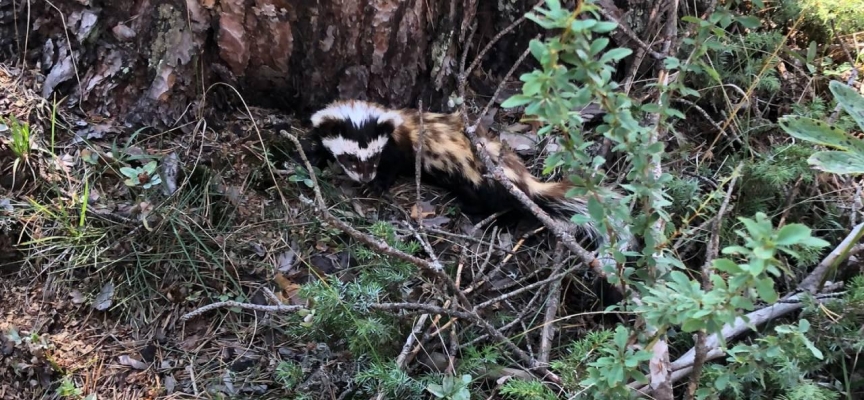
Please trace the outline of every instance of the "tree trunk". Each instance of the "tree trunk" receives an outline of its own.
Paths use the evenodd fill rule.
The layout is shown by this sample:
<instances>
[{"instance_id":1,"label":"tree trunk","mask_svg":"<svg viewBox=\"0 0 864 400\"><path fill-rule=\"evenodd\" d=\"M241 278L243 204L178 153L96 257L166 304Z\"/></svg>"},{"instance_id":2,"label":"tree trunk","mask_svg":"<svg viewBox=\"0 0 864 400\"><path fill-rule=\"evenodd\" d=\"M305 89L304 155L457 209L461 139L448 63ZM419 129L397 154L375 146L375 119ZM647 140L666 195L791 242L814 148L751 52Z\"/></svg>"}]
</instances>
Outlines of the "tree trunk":
<instances>
[{"instance_id":1,"label":"tree trunk","mask_svg":"<svg viewBox=\"0 0 864 400\"><path fill-rule=\"evenodd\" d=\"M172 125L204 105L201 94L207 91L206 106L221 98L238 101L233 89L213 83L223 82L235 87L248 104L281 108L290 111L308 111L337 98L358 98L378 101L394 107L414 105L419 95L439 106L453 93L459 66L459 49L468 39L471 23L478 21L472 53L533 5L533 1L488 2L444 0L325 0L302 2L283 0L137 0L133 1L59 0L52 2L27 2L23 0L0 0L0 61L8 63L24 59L28 67L38 66L45 75L41 94L47 98L67 96L66 104L87 112L89 117L114 118L119 122L153 125ZM497 65L514 60L538 27L526 25L512 34L486 57Z\"/></svg>"}]
</instances>

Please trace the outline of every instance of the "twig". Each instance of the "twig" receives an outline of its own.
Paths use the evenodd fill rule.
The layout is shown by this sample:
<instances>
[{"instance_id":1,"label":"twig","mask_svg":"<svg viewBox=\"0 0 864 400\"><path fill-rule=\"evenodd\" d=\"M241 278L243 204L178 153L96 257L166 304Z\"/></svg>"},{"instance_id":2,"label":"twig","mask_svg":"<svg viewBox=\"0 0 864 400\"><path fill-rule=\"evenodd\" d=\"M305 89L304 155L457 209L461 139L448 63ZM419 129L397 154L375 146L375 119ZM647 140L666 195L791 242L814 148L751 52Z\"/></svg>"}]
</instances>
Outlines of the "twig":
<instances>
[{"instance_id":1,"label":"twig","mask_svg":"<svg viewBox=\"0 0 864 400\"><path fill-rule=\"evenodd\" d=\"M424 230L422 201L421 192L421 184L423 149L425 131L423 113L423 103L420 99L418 108L419 116L419 130L417 144L415 150L415 174L416 196L416 204L417 222L421 232Z\"/></svg>"},{"instance_id":2,"label":"twig","mask_svg":"<svg viewBox=\"0 0 864 400\"><path fill-rule=\"evenodd\" d=\"M527 238L545 228L542 227L526 233L522 236L514 247L496 267L495 269L488 274L481 275L479 279L475 279L471 286L465 290L466 294L472 292L488 282L489 279L505 265L512 257L515 253L524 243ZM481 268L481 274L483 273L483 268ZM487 264L489 257L487 254ZM485 262L484 267L485 269Z\"/></svg>"},{"instance_id":3,"label":"twig","mask_svg":"<svg viewBox=\"0 0 864 400\"><path fill-rule=\"evenodd\" d=\"M534 295L524 307L520 313L511 321L497 329L502 332L506 332L513 327L518 324L530 313L535 311L533 304L540 298L544 291L537 290ZM462 345L460 348L466 348L474 345L488 338L489 334L483 334Z\"/></svg>"},{"instance_id":4,"label":"twig","mask_svg":"<svg viewBox=\"0 0 864 400\"><path fill-rule=\"evenodd\" d=\"M602 8L598 8L599 13L611 21L617 23L618 25L617 29L623 33L636 43L640 47L644 49L651 57L657 60L663 60L666 56L662 53L655 51L648 44L644 42L628 27L620 21L608 11Z\"/></svg>"},{"instance_id":5,"label":"twig","mask_svg":"<svg viewBox=\"0 0 864 400\"><path fill-rule=\"evenodd\" d=\"M502 90L503 88L503 84L508 81L518 67L524 60L530 52L530 46L523 51L523 52L501 81L492 96L488 101L479 115L481 115L469 129L475 131L481 122L484 116L487 114ZM539 39L540 35L538 34L534 39Z\"/></svg>"},{"instance_id":6,"label":"twig","mask_svg":"<svg viewBox=\"0 0 864 400\"><path fill-rule=\"evenodd\" d=\"M851 231L843 241L824 259L817 266L801 283L798 289L812 293L822 292L820 287L824 284L829 269L832 270L849 255L850 251L860 240L864 233L864 223L858 223Z\"/></svg>"},{"instance_id":7,"label":"twig","mask_svg":"<svg viewBox=\"0 0 864 400\"><path fill-rule=\"evenodd\" d=\"M300 201L311 207L325 220L355 239L379 252L413 264L431 274L445 283L461 305L467 309L471 309L471 303L451 278L443 272L443 268L438 264L412 256L392 247L388 244L356 230L351 226L335 217L328 211L319 187L316 175L297 138L281 129L280 134L292 141L300 155L309 174L313 191L317 200L317 204L303 195L299 196ZM535 360L498 331L481 317L473 309L469 312L461 312L423 304L407 303L399 303L420 310L453 316L462 319L473 321L489 333L494 339L499 341L531 368L535 368L549 379L557 383L561 382L560 378L543 366L539 366Z\"/></svg>"},{"instance_id":8,"label":"twig","mask_svg":"<svg viewBox=\"0 0 864 400\"><path fill-rule=\"evenodd\" d=\"M726 195L717 214L719 217L714 219L710 239L706 251L705 263L702 268L702 279L703 287L706 291L711 289L710 275L713 273L712 263L719 253L720 232L722 225L723 218L729 205L730 200L735 187L736 182L744 165L742 161L733 171L732 176L728 186Z\"/></svg>"},{"instance_id":9,"label":"twig","mask_svg":"<svg viewBox=\"0 0 864 400\"><path fill-rule=\"evenodd\" d=\"M481 310L504 300L510 298L527 291L546 285L562 278L575 270L578 266L573 266L560 273L552 275L546 279L527 285L515 290L486 301L474 307L474 310Z\"/></svg>"},{"instance_id":10,"label":"twig","mask_svg":"<svg viewBox=\"0 0 864 400\"><path fill-rule=\"evenodd\" d=\"M505 35L514 29L527 18L527 12L521 16L490 40L490 41L478 54L468 68L463 70L462 75L468 76L477 66L481 62L485 55L491 48L495 44ZM545 0L541 0L533 6L532 9L539 7L545 2ZM522 62L517 61L516 64L520 64Z\"/></svg>"},{"instance_id":11,"label":"twig","mask_svg":"<svg viewBox=\"0 0 864 400\"><path fill-rule=\"evenodd\" d=\"M431 233L438 234L451 237L455 239L460 239L474 242L480 244L488 245L494 249L509 254L516 254L514 249L507 248L497 244L483 240L474 236L450 232L436 228L426 227L426 231Z\"/></svg>"},{"instance_id":12,"label":"twig","mask_svg":"<svg viewBox=\"0 0 864 400\"><path fill-rule=\"evenodd\" d=\"M412 345L416 341L418 333L422 330L426 320L429 316L429 314L422 314L409 334L404 345L403 346L402 350L396 359L396 365L403 370L408 361L408 355L410 354Z\"/></svg>"},{"instance_id":13,"label":"twig","mask_svg":"<svg viewBox=\"0 0 864 400\"><path fill-rule=\"evenodd\" d=\"M561 279L555 279L551 284L548 293L548 298L543 327L541 334L541 339L540 348L538 356L538 361L544 364L548 364L552 341L554 334L554 323L556 319L559 302L561 283ZM563 248L559 242L556 248L553 260L556 270L561 268L561 264Z\"/></svg>"},{"instance_id":14,"label":"twig","mask_svg":"<svg viewBox=\"0 0 864 400\"><path fill-rule=\"evenodd\" d=\"M712 284L710 277L714 272L712 267L712 263L719 253L720 231L723 219L722 216L714 219L712 230L706 252L705 262L701 270L702 288L707 292L711 290ZM693 399L698 388L699 381L708 350L705 344L706 335L705 330L699 330L696 334L695 354L692 373L691 372L687 395L687 399ZM743 166L743 162L738 165L734 171L725 196L717 215L720 216L724 215L728 206L738 177Z\"/></svg>"},{"instance_id":15,"label":"twig","mask_svg":"<svg viewBox=\"0 0 864 400\"><path fill-rule=\"evenodd\" d=\"M556 238L562 241L568 249L577 255L598 274L605 276L601 268L600 261L576 242L574 238L570 235L543 210L507 178L500 166L493 163L489 153L486 149L484 144L480 143L475 131L476 127L470 124L464 100L460 106L463 125L467 128L465 132L478 156L487 170L495 179L528 210L555 234ZM461 98L465 99L467 77L463 68L460 74L458 91ZM464 53L463 60L468 54ZM503 80L499 86L505 82Z\"/></svg>"},{"instance_id":16,"label":"twig","mask_svg":"<svg viewBox=\"0 0 864 400\"><path fill-rule=\"evenodd\" d=\"M773 305L747 314L746 319L739 317L731 324L725 324L720 333L725 341L748 330L750 326L757 326L763 323L783 316L804 307L801 301L806 294L815 295L819 293L829 293L842 287L842 282L834 283L823 289L818 288L824 277L829 267L843 260L847 256L863 249L864 247L856 244L864 233L864 222L855 227L839 245L830 253L819 264L798 286L799 291L788 294ZM696 352L695 347L691 349L671 364L671 370L675 371L671 376L672 382L679 380L690 373ZM722 356L724 352L719 346L718 334L712 334L706 338L705 345L708 350L706 354L706 361ZM632 382L628 386L635 387L639 386L638 382ZM821 302L820 296L816 296L817 302Z\"/></svg>"},{"instance_id":17,"label":"twig","mask_svg":"<svg viewBox=\"0 0 864 400\"><path fill-rule=\"evenodd\" d=\"M491 336L497 341L504 344L508 349L529 365L529 368L535 368L547 378L556 383L561 383L561 379L545 367L540 365L531 357L502 334L483 318L473 312L461 312L427 304L417 303L382 303L369 305L369 309L375 309L392 311L407 310L419 310L431 313L442 314L461 319L473 322L483 328Z\"/></svg>"},{"instance_id":18,"label":"twig","mask_svg":"<svg viewBox=\"0 0 864 400\"><path fill-rule=\"evenodd\" d=\"M244 303L235 301L224 301L206 305L181 316L180 320L185 321L209 311L219 308L230 307L235 307L243 309L265 312L276 312L280 313L293 312L306 308L298 305L264 305Z\"/></svg>"},{"instance_id":19,"label":"twig","mask_svg":"<svg viewBox=\"0 0 864 400\"><path fill-rule=\"evenodd\" d=\"M737 317L734 323L724 325L720 333L726 343L730 339L750 330L752 326L757 326L782 317L792 312L802 309L805 304L801 301L806 294L800 293L785 300L759 310L749 313L744 317ZM670 364L670 370L673 371L670 378L673 383L689 375L692 370L695 354L695 349L691 348L689 351ZM709 349L706 356L706 361L722 357L726 352L720 346L720 341L717 334L712 334L706 338L706 347ZM630 382L629 386L640 392L646 390L648 385L642 385L637 382ZM843 286L841 281L826 287L826 292L834 291ZM821 303L834 296L827 296L823 298L816 298L814 302Z\"/></svg>"},{"instance_id":20,"label":"twig","mask_svg":"<svg viewBox=\"0 0 864 400\"><path fill-rule=\"evenodd\" d=\"M303 195L299 196L300 201L316 210L323 219L335 226L355 239L379 252L413 264L430 273L441 280L456 294L463 306L468 307L469 301L458 289L452 279L444 273L440 264L418 258L394 248L386 243L361 232L335 217L328 211L319 187L316 175L298 139L284 130L280 130L280 134L292 141L295 145L309 173L309 177L313 184L312 188L318 203L314 202Z\"/></svg>"},{"instance_id":21,"label":"twig","mask_svg":"<svg viewBox=\"0 0 864 400\"><path fill-rule=\"evenodd\" d=\"M784 226L786 219L791 212L792 208L792 204L797 198L801 183L804 177L803 175L797 179L792 188L787 196L786 202L784 206L784 210L778 223L778 227Z\"/></svg>"},{"instance_id":22,"label":"twig","mask_svg":"<svg viewBox=\"0 0 864 400\"><path fill-rule=\"evenodd\" d=\"M408 225L412 232L414 236L421 244L424 249L429 255L432 260L433 265L436 265L438 269L443 269L443 267L425 235L418 231L413 229Z\"/></svg>"},{"instance_id":23,"label":"twig","mask_svg":"<svg viewBox=\"0 0 864 400\"><path fill-rule=\"evenodd\" d=\"M844 41L838 37L838 41L842 49L852 65L852 69L850 73L849 79L847 81L847 86L852 86L857 78L858 71L854 64L855 60L852 56ZM842 107L839 101L834 110L827 120L827 124L833 124L836 120ZM832 31L835 37L837 37L836 33L833 18L830 22Z\"/></svg>"},{"instance_id":24,"label":"twig","mask_svg":"<svg viewBox=\"0 0 864 400\"><path fill-rule=\"evenodd\" d=\"M649 362L652 370L650 385L652 397L660 399L673 399L673 392L669 372L669 360L668 347L665 334L660 336L651 348L653 355ZM665 38L661 54L664 58L669 55L677 52L677 46L672 45L674 39L677 35L677 24L678 0L673 0L667 12L666 28L664 34ZM652 129L647 145L651 145L663 139L667 131L661 123L661 116L657 113L649 115L648 124ZM670 76L663 63L658 63L659 67L658 80L658 86L661 90L669 85ZM654 178L659 180L662 174L662 167L658 158L648 165ZM665 225L665 220L660 217L652 227L653 235L658 237L663 232ZM657 328L648 324L645 329L648 335L654 335ZM660 109L664 109L663 96L658 93L657 104ZM632 299L638 304L640 298L636 297ZM659 257L660 253L656 253L654 257Z\"/></svg>"},{"instance_id":25,"label":"twig","mask_svg":"<svg viewBox=\"0 0 864 400\"><path fill-rule=\"evenodd\" d=\"M708 113L701 107L695 103L685 99L681 98L675 98L674 101L682 103L687 105L691 107L701 114L712 126L716 130L718 134L726 136L730 136L735 141L744 144L738 135L729 135L725 132L723 127L718 123L712 119Z\"/></svg>"}]
</instances>

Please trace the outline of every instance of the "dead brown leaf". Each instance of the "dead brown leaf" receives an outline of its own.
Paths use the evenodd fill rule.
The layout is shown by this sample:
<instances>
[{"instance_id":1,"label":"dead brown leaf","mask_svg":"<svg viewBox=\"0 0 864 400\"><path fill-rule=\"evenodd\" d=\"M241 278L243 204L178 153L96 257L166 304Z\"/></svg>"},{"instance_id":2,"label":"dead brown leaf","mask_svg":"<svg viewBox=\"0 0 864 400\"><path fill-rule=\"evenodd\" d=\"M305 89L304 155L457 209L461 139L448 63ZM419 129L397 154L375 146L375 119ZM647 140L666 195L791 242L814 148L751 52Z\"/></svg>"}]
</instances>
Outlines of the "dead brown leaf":
<instances>
[{"instance_id":1,"label":"dead brown leaf","mask_svg":"<svg viewBox=\"0 0 864 400\"><path fill-rule=\"evenodd\" d=\"M412 206L411 211L411 218L418 221L427 217L435 215L435 207L430 202L424 201L420 203L420 209L416 203Z\"/></svg>"}]
</instances>

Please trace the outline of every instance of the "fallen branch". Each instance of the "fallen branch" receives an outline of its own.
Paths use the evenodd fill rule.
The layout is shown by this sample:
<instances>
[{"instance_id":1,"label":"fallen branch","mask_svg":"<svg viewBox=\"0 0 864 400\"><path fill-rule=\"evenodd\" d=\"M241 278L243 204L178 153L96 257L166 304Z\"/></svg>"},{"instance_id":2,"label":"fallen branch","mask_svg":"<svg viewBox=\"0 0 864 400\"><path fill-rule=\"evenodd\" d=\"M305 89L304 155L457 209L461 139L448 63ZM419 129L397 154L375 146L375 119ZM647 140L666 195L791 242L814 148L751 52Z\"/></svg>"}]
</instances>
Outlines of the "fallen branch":
<instances>
[{"instance_id":1,"label":"fallen branch","mask_svg":"<svg viewBox=\"0 0 864 400\"><path fill-rule=\"evenodd\" d=\"M435 313L448 315L472 321L487 331L491 337L500 342L525 363L529 368L536 369L547 378L557 383L561 382L559 377L550 371L544 366L539 365L536 360L517 346L509 339L504 336L483 318L477 314L475 309L471 307L471 303L453 280L443 270L442 266L435 261L431 262L411 255L394 248L388 244L369 235L363 233L332 215L328 210L321 194L316 175L298 139L284 130L280 130L280 134L293 142L309 174L316 200L315 202L303 195L299 196L299 200L314 210L322 219L341 230L359 242L363 243L382 254L392 256L404 261L411 263L442 281L457 299L460 306L469 311L463 312L425 304L420 305L415 303L398 303L403 306Z\"/></svg>"},{"instance_id":2,"label":"fallen branch","mask_svg":"<svg viewBox=\"0 0 864 400\"><path fill-rule=\"evenodd\" d=\"M710 237L706 251L705 263L704 263L701 271L702 287L705 292L710 291L713 285L710 279L714 272L712 265L713 261L719 255L720 237L720 232L723 218L716 218L713 223ZM698 388L698 383L708 350L706 344L706 333L704 329L698 331L696 335L695 354L693 366L693 373L691 374L687 392L687 399L693 399ZM743 162L738 165L734 171L725 196L717 215L721 216L725 214L734 190L737 179L743 166Z\"/></svg>"},{"instance_id":3,"label":"fallen branch","mask_svg":"<svg viewBox=\"0 0 864 400\"><path fill-rule=\"evenodd\" d=\"M752 326L757 326L784 316L792 312L802 309L805 305L801 301L806 294L801 293L786 300L747 314L746 319L750 322L746 322L744 318L738 317L732 325L726 324L720 332L725 342L750 330ZM670 365L672 373L670 378L673 383L689 375L692 371L695 358L695 349L691 349ZM720 342L718 334L712 334L706 338L705 345L708 350L706 354L705 361L713 360L726 354L725 350L720 348ZM843 286L842 281L826 287L826 293L839 289ZM638 391L646 390L646 385L640 386L638 382L633 382L628 385ZM816 303L822 303L834 297L827 294L825 298L816 298Z\"/></svg>"},{"instance_id":4,"label":"fallen branch","mask_svg":"<svg viewBox=\"0 0 864 400\"><path fill-rule=\"evenodd\" d=\"M250 310L273 313L282 313L295 312L304 309L304 306L294 305L262 305L245 303L234 301L224 301L205 305L180 317L180 321L185 321L212 310L220 308L229 308L233 307Z\"/></svg>"},{"instance_id":5,"label":"fallen branch","mask_svg":"<svg viewBox=\"0 0 864 400\"><path fill-rule=\"evenodd\" d=\"M475 150L476 155L480 158L484 166L494 179L498 182L512 195L561 241L572 252L578 255L583 262L588 265L598 274L605 275L601 269L600 260L595 257L588 251L578 244L570 233L554 220L521 190L514 185L504 173L502 168L492 161L490 154L483 144L479 140L476 134L476 130L479 124L479 120L474 124L470 124L465 103L463 100L460 113L463 120L463 124L466 128L465 132ZM460 73L459 86L459 97L465 98L467 78L464 70ZM497 92L519 65L515 64L505 76L499 85ZM519 58L524 61L524 56Z\"/></svg>"},{"instance_id":6,"label":"fallen branch","mask_svg":"<svg viewBox=\"0 0 864 400\"><path fill-rule=\"evenodd\" d=\"M842 261L849 255L863 248L864 246L856 245L864 232L864 223L856 226L847 236L799 285L798 291L790 293L771 306L748 313L745 318L750 322L745 322L744 318L739 317L731 324L726 324L721 330L721 334L725 342L749 330L751 326L757 326L803 308L802 298L807 295L816 295L818 286L824 279L829 267ZM670 378L673 383L688 375L692 370L696 352L695 347L691 349L669 365L672 373ZM717 333L706 337L705 344L706 351L705 362L722 356L725 352L719 348L719 341ZM832 284L817 293L823 294L835 291L843 286L842 282ZM646 385L641 385L637 382L631 382L628 386L642 390L646 389ZM817 297L816 302L823 302L823 298Z\"/></svg>"}]
</instances>

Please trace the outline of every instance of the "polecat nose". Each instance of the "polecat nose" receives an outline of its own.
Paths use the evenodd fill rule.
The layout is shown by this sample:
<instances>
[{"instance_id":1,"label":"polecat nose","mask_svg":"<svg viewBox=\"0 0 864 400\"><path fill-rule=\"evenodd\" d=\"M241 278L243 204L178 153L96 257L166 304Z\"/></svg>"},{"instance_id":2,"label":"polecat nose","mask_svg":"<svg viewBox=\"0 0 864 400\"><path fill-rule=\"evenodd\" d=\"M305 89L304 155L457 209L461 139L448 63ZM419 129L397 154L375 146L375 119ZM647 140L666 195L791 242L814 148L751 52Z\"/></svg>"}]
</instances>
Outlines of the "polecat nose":
<instances>
[{"instance_id":1,"label":"polecat nose","mask_svg":"<svg viewBox=\"0 0 864 400\"><path fill-rule=\"evenodd\" d=\"M374 174L362 174L364 175L360 175L360 180L361 178L362 183L368 183L374 180Z\"/></svg>"}]
</instances>

